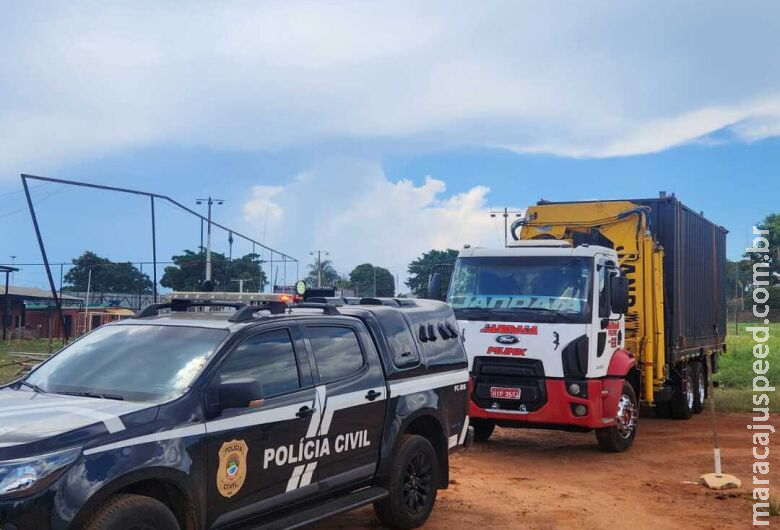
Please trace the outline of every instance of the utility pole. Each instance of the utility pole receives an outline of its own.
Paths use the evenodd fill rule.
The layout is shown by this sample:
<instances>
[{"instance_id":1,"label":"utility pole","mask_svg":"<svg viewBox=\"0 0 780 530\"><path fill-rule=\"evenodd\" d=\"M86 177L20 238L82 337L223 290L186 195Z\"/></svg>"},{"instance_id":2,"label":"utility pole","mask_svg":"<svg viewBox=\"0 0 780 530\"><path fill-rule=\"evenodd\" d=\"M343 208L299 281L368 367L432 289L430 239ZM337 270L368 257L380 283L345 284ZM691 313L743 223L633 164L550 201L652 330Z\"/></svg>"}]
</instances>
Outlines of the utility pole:
<instances>
[{"instance_id":1,"label":"utility pole","mask_svg":"<svg viewBox=\"0 0 780 530\"><path fill-rule=\"evenodd\" d=\"M323 250L315 250L310 252L310 255L314 256L315 254L317 257L317 288L322 288L322 263L321 259L322 255L328 256L330 252Z\"/></svg>"},{"instance_id":2,"label":"utility pole","mask_svg":"<svg viewBox=\"0 0 780 530\"><path fill-rule=\"evenodd\" d=\"M15 260L15 258L18 256L12 255L10 256L11 260L11 267L14 268ZM14 275L12 271L11 274L11 283L10 281L11 286L14 286Z\"/></svg>"},{"instance_id":3,"label":"utility pole","mask_svg":"<svg viewBox=\"0 0 780 530\"><path fill-rule=\"evenodd\" d=\"M232 282L238 282L239 284L239 293L243 293L244 291L244 282L249 281L251 281L251 279L241 278L237 279L231 279Z\"/></svg>"},{"instance_id":4,"label":"utility pole","mask_svg":"<svg viewBox=\"0 0 780 530\"><path fill-rule=\"evenodd\" d=\"M372 265L373 271L373 297L377 297L377 281L376 266Z\"/></svg>"},{"instance_id":5,"label":"utility pole","mask_svg":"<svg viewBox=\"0 0 780 530\"><path fill-rule=\"evenodd\" d=\"M516 217L522 217L523 213L522 211L514 210L509 210L506 206L503 210L495 211L491 211L490 214L491 218L495 218L500 214L504 219L504 246L507 247L508 245L508 228L509 226L508 219L512 214Z\"/></svg>"},{"instance_id":6,"label":"utility pole","mask_svg":"<svg viewBox=\"0 0 780 530\"><path fill-rule=\"evenodd\" d=\"M212 205L216 204L220 205L224 204L224 200L220 199L214 199L210 196L206 199L197 199L196 204L201 206L204 202L208 205L207 212L207 231L206 254L205 282L211 282L212 271L211 254L211 227Z\"/></svg>"},{"instance_id":7,"label":"utility pole","mask_svg":"<svg viewBox=\"0 0 780 530\"><path fill-rule=\"evenodd\" d=\"M230 275L230 268L233 261L232 252L233 242L234 244L233 232L229 230L228 244L229 242L229 256L226 265L225 276L226 280Z\"/></svg>"}]
</instances>

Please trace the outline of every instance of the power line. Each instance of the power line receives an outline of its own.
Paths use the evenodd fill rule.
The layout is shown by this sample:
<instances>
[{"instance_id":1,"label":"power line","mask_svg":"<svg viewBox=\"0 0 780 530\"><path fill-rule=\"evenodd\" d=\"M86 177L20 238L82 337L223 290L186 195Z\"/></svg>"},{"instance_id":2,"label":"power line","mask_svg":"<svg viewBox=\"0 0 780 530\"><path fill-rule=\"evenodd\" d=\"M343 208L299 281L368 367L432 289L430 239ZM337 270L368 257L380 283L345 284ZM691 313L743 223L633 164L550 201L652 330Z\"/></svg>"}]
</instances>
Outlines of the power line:
<instances>
[{"instance_id":1,"label":"power line","mask_svg":"<svg viewBox=\"0 0 780 530\"><path fill-rule=\"evenodd\" d=\"M48 195L39 200L34 202L33 205L38 205L64 190L64 187L61 187ZM17 214L28 210L28 207L23 207L0 215L0 219L12 216Z\"/></svg>"},{"instance_id":2,"label":"power line","mask_svg":"<svg viewBox=\"0 0 780 530\"><path fill-rule=\"evenodd\" d=\"M499 215L504 218L504 247L508 246L508 231L509 225L508 218L512 215L518 218L522 216L523 212L519 210L509 210L506 206L503 210L495 211L490 211L490 217L495 218Z\"/></svg>"},{"instance_id":3,"label":"power line","mask_svg":"<svg viewBox=\"0 0 780 530\"><path fill-rule=\"evenodd\" d=\"M19 190L15 191L7 192L0 194L0 197L4 197L23 193L25 191L23 190ZM49 183L41 183L39 184L34 186L30 186L31 189L37 189L49 185Z\"/></svg>"}]
</instances>

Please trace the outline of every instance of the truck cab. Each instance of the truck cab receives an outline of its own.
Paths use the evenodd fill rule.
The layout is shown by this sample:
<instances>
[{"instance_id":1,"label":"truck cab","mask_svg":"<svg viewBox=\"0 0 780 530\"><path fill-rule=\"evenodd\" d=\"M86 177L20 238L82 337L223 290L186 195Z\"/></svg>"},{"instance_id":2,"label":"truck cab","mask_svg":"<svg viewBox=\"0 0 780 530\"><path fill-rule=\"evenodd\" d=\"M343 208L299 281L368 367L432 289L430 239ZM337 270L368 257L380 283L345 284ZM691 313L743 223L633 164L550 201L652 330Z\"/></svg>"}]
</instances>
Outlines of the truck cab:
<instances>
[{"instance_id":1,"label":"truck cab","mask_svg":"<svg viewBox=\"0 0 780 530\"><path fill-rule=\"evenodd\" d=\"M638 378L631 355L625 349L625 315L627 307L627 284L621 272L616 250L604 246L584 244L576 246L564 240L520 240L502 249L465 248L461 251L454 267L447 298L458 320L469 361L471 394L469 414L479 442L488 439L495 426L551 428L579 431L597 430L600 445L607 450L620 451L628 447L634 438L638 411Z\"/></svg>"}]
</instances>

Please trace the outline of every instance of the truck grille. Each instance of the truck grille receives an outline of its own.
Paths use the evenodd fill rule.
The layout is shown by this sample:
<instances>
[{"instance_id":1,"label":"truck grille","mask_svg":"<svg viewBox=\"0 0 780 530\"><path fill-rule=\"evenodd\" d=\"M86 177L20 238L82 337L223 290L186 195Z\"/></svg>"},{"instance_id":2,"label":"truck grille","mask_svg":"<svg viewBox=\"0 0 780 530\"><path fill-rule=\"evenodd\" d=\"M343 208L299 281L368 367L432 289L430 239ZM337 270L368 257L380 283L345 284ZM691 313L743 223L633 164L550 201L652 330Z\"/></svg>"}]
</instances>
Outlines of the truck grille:
<instances>
[{"instance_id":1,"label":"truck grille","mask_svg":"<svg viewBox=\"0 0 780 530\"><path fill-rule=\"evenodd\" d=\"M501 411L535 411L542 407L547 401L544 370L542 361L530 359L510 359L483 357L479 357L475 359L473 368L474 386L473 400L480 408ZM499 399L491 398L491 391L492 387L511 388L519 388L521 392L519 400Z\"/></svg>"}]
</instances>

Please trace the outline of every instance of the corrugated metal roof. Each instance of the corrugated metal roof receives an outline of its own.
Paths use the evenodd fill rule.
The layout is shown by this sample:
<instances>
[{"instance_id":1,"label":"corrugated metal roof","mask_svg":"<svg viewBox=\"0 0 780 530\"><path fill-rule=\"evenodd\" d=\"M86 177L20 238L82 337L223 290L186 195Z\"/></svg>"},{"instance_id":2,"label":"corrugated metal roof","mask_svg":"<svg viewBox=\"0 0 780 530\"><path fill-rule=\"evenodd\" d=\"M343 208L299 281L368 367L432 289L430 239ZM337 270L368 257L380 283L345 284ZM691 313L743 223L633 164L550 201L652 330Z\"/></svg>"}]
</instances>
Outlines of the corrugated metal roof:
<instances>
[{"instance_id":1,"label":"corrugated metal roof","mask_svg":"<svg viewBox=\"0 0 780 530\"><path fill-rule=\"evenodd\" d=\"M53 299L51 292L47 290L31 287L9 286L9 295L24 299ZM63 300L80 301L80 298L64 294L59 297ZM5 295L5 286L0 284L0 296Z\"/></svg>"},{"instance_id":2,"label":"corrugated metal roof","mask_svg":"<svg viewBox=\"0 0 780 530\"><path fill-rule=\"evenodd\" d=\"M135 312L133 310L121 307L110 307L106 308L101 308L96 312L102 312L110 315L127 316L135 316Z\"/></svg>"}]
</instances>

